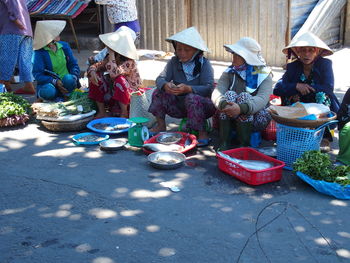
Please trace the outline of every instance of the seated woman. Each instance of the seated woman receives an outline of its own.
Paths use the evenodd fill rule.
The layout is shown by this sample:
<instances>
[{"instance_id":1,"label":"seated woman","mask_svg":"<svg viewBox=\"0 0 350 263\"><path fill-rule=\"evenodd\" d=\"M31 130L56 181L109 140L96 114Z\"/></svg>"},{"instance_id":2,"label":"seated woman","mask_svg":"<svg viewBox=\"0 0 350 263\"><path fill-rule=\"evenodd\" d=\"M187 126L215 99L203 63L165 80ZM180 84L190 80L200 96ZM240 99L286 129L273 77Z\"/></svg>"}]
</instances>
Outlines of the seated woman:
<instances>
[{"instance_id":1,"label":"seated woman","mask_svg":"<svg viewBox=\"0 0 350 263\"><path fill-rule=\"evenodd\" d=\"M106 57L108 50L108 49L109 48L105 47L96 54L97 55L91 56L89 57L87 63L89 65L91 65L101 61ZM128 31L131 35L136 46L137 37L136 33L133 30L126 26L121 26L114 32Z\"/></svg>"},{"instance_id":2,"label":"seated woman","mask_svg":"<svg viewBox=\"0 0 350 263\"><path fill-rule=\"evenodd\" d=\"M340 109L338 112L337 116L339 123L338 122L339 138L339 152L336 160L347 165L350 165L350 88L349 88L346 93L341 104Z\"/></svg>"},{"instance_id":3,"label":"seated woman","mask_svg":"<svg viewBox=\"0 0 350 263\"><path fill-rule=\"evenodd\" d=\"M227 51L232 53L232 65L227 68L220 78L217 86L214 90L212 96L212 100L217 108L220 112L220 129L219 133L220 139L219 151L223 151L231 148L231 141L232 131L235 130L239 146L250 146L250 139L252 131L261 131L267 126L271 119L270 115L266 109L269 101L269 97L272 92L272 85L271 70L267 67L265 62L260 53L262 48L253 38L245 37L231 45L224 45Z\"/></svg>"},{"instance_id":4,"label":"seated woman","mask_svg":"<svg viewBox=\"0 0 350 263\"><path fill-rule=\"evenodd\" d=\"M193 27L184 30L166 39L173 44L175 51L175 56L169 61L161 74L157 77L156 81L157 89L153 92L151 104L148 111L155 116L157 121L157 126L150 132L157 133L166 130L166 125L165 118L166 114L175 118L187 118L186 128L195 130L199 132L198 138L199 146L205 146L209 144L209 139L208 134L205 128L206 119L211 117L215 112L215 108L210 99L213 87L214 81L213 69L208 59L203 56L203 52L209 51L197 30Z\"/></svg>"},{"instance_id":5,"label":"seated woman","mask_svg":"<svg viewBox=\"0 0 350 263\"><path fill-rule=\"evenodd\" d=\"M302 34L291 42L288 46L283 49L283 53L287 54L289 57L293 56L297 58L295 61L287 64L287 68L281 80L277 82L273 91L273 94L282 97L282 106L288 106L298 101L308 103L320 103L329 106L331 111L338 112L339 108L339 103L334 93L334 78L332 66L332 61L323 57L333 54L332 50L321 40L316 36L309 32L307 32ZM330 144L328 142L333 140L329 129L326 129L324 138L326 139L325 146Z\"/></svg>"},{"instance_id":6,"label":"seated woman","mask_svg":"<svg viewBox=\"0 0 350 263\"><path fill-rule=\"evenodd\" d=\"M47 20L45 21L37 21L35 30L33 46L34 50L33 67L33 75L37 82L37 95L41 100L58 101L65 99L79 84L80 70L76 59L73 55L72 51L68 43L61 41L59 36L66 24L66 21L56 20Z\"/></svg>"},{"instance_id":7,"label":"seated woman","mask_svg":"<svg viewBox=\"0 0 350 263\"><path fill-rule=\"evenodd\" d=\"M137 66L135 61L138 57L136 48L130 32L122 30L122 31L99 35L99 37L103 43L107 46L108 51L106 56L103 61L91 65L88 70L89 86L89 98L96 101L98 112L95 118L102 118L108 116L106 109L108 106L111 113L119 111L121 117L128 118L128 109L130 102L130 94L136 91L141 87L142 83Z\"/></svg>"}]
</instances>

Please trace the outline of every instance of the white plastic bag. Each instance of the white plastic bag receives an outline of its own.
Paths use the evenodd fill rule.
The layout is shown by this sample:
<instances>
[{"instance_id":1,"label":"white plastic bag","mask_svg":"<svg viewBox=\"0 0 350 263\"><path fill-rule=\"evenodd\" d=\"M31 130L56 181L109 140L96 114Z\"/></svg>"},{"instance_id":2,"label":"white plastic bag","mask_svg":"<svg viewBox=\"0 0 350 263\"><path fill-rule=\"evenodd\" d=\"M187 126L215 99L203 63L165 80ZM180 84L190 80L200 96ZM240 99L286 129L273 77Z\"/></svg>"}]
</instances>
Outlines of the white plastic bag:
<instances>
[{"instance_id":1,"label":"white plastic bag","mask_svg":"<svg viewBox=\"0 0 350 263\"><path fill-rule=\"evenodd\" d=\"M147 111L151 103L152 99L152 95L154 91L157 88L153 87L148 87L150 88L145 89L144 92L135 92L131 94L130 109L130 111L129 118L138 117L144 117L149 119L149 120L145 125L149 128L150 128L155 124L156 120L155 116Z\"/></svg>"}]
</instances>

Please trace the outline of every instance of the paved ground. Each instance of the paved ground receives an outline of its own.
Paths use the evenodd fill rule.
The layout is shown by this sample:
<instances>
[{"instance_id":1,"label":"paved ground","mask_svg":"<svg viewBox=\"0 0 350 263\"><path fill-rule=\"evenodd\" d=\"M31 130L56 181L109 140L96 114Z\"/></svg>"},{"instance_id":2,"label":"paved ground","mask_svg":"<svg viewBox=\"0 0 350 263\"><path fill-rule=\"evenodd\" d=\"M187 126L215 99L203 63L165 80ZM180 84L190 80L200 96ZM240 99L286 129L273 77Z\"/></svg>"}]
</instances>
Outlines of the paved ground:
<instances>
[{"instance_id":1,"label":"paved ground","mask_svg":"<svg viewBox=\"0 0 350 263\"><path fill-rule=\"evenodd\" d=\"M2 166L0 190L0 263L66 263L175 262L337 262L350 262L350 243L349 202L320 194L297 178L294 174L284 171L281 181L254 187L241 182L218 170L214 151L211 147L196 150L189 154L187 164L176 170L157 170L149 166L145 155L140 150L132 148L112 154L103 153L97 146L85 147L74 146L71 139L75 132L61 133L48 132L33 120L27 125L0 130L0 162ZM346 66L339 63L350 59L350 50L342 49L331 58L336 62L336 91L340 98L350 84ZM158 62L147 60L140 62L141 74L148 70L156 74L160 67ZM89 52L78 54L80 64L83 64ZM275 79L283 73L282 69L274 67ZM178 186L181 192L171 192L169 186ZM217 66L215 70L216 77L224 67Z\"/></svg>"}]
</instances>

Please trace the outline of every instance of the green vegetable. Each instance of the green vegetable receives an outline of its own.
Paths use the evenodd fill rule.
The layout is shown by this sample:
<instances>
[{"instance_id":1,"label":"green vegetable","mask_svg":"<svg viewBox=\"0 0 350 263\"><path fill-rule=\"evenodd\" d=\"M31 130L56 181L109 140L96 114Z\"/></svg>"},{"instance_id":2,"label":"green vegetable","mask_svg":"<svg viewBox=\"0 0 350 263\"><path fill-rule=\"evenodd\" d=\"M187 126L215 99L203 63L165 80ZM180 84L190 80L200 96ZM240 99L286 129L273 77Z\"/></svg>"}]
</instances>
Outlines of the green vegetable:
<instances>
[{"instance_id":1,"label":"green vegetable","mask_svg":"<svg viewBox=\"0 0 350 263\"><path fill-rule=\"evenodd\" d=\"M334 182L338 183L342 185L350 185L350 166L345 166L345 165L334 167L330 159L329 155L325 153L320 153L322 152L314 150L312 151L308 151L304 152L302 156L296 160L293 165L293 170L302 172L310 177L315 180L322 180L328 182Z\"/></svg>"},{"instance_id":2,"label":"green vegetable","mask_svg":"<svg viewBox=\"0 0 350 263\"><path fill-rule=\"evenodd\" d=\"M6 118L9 117L16 115L22 115L28 113L30 106L29 102L20 96L16 95L11 92L7 92L5 93L1 93L0 96L0 119Z\"/></svg>"}]
</instances>

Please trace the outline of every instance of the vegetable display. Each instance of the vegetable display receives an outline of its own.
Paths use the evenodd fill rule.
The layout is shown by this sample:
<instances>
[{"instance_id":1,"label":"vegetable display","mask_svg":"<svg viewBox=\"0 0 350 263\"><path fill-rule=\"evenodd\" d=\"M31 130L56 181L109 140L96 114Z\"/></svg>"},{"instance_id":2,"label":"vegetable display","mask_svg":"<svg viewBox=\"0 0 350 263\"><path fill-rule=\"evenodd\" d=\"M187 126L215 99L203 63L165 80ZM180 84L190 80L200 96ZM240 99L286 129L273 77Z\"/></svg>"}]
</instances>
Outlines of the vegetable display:
<instances>
[{"instance_id":1,"label":"vegetable display","mask_svg":"<svg viewBox=\"0 0 350 263\"><path fill-rule=\"evenodd\" d=\"M344 186L350 185L350 166L343 165L337 166L333 166L329 155L325 153L321 153L320 151L313 150L304 152L302 156L296 160L297 161L293 164L293 168L294 172L299 171L307 175L311 178L315 180L322 180L328 182L332 182L337 183Z\"/></svg>"},{"instance_id":2,"label":"vegetable display","mask_svg":"<svg viewBox=\"0 0 350 263\"><path fill-rule=\"evenodd\" d=\"M38 115L42 116L57 117L85 113L90 112L95 109L95 105L94 101L90 100L88 97L88 93L78 91L74 91L70 96L70 100L65 102L49 103L34 103L32 106L34 112Z\"/></svg>"},{"instance_id":3,"label":"vegetable display","mask_svg":"<svg viewBox=\"0 0 350 263\"><path fill-rule=\"evenodd\" d=\"M27 100L26 100L20 96L16 95L11 92L0 93L0 119L27 114L29 109L30 109L30 105Z\"/></svg>"}]
</instances>

